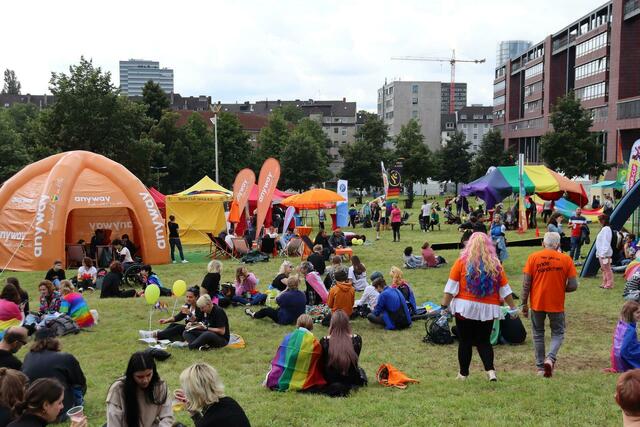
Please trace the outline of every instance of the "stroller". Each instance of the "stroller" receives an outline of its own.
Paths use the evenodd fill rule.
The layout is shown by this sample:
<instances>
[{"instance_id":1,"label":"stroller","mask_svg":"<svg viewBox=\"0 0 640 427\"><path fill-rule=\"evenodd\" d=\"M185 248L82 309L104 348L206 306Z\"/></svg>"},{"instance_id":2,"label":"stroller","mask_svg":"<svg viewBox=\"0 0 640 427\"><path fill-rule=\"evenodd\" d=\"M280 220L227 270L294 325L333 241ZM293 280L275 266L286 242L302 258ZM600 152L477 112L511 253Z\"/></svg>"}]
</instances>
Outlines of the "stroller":
<instances>
[{"instance_id":1,"label":"stroller","mask_svg":"<svg viewBox=\"0 0 640 427\"><path fill-rule=\"evenodd\" d=\"M443 212L443 215L445 219L445 223L450 225L453 224L461 224L461 220L459 216L453 214L450 206L446 206Z\"/></svg>"}]
</instances>

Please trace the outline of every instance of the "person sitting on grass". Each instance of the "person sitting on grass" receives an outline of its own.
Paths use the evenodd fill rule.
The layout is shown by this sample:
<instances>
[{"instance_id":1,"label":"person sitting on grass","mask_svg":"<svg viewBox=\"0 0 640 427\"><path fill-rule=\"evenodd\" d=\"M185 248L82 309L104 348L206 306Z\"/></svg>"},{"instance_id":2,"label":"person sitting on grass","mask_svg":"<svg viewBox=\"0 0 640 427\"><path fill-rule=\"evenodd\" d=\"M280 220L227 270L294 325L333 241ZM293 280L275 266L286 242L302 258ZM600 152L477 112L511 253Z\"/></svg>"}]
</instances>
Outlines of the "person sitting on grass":
<instances>
[{"instance_id":1,"label":"person sitting on grass","mask_svg":"<svg viewBox=\"0 0 640 427\"><path fill-rule=\"evenodd\" d=\"M637 427L640 423L640 369L632 369L622 374L618 379L616 386L615 400L623 412L623 427Z\"/></svg>"},{"instance_id":2,"label":"person sitting on grass","mask_svg":"<svg viewBox=\"0 0 640 427\"><path fill-rule=\"evenodd\" d=\"M334 252L331 246L327 232L323 229L317 233L314 241L314 245L321 245L323 249L322 251L325 260L329 260L330 256Z\"/></svg>"},{"instance_id":3,"label":"person sitting on grass","mask_svg":"<svg viewBox=\"0 0 640 427\"><path fill-rule=\"evenodd\" d=\"M404 280L403 274L401 270L396 266L392 266L390 271L390 275L392 279L392 287L398 289L403 295L405 297L406 303L412 316L418 312L414 294L408 282Z\"/></svg>"},{"instance_id":4,"label":"person sitting on grass","mask_svg":"<svg viewBox=\"0 0 640 427\"><path fill-rule=\"evenodd\" d=\"M276 276L273 280L271 286L281 292L287 288L287 280L289 276L293 270L293 265L288 260L282 261L282 263Z\"/></svg>"},{"instance_id":5,"label":"person sitting on grass","mask_svg":"<svg viewBox=\"0 0 640 427\"><path fill-rule=\"evenodd\" d=\"M266 317L271 318L276 324L285 325L293 324L299 316L305 313L306 303L306 298L303 292L299 290L300 279L298 275L293 275L285 279L288 287L276 297L276 302L280 307L276 309L270 307L266 307L256 312L249 309L245 309L245 313L252 318L259 319Z\"/></svg>"},{"instance_id":6,"label":"person sitting on grass","mask_svg":"<svg viewBox=\"0 0 640 427\"><path fill-rule=\"evenodd\" d=\"M236 270L235 291L235 295L232 299L233 302L244 305L257 305L264 304L267 298L267 294L260 293L257 289L258 280L254 274L249 272L246 267L238 267Z\"/></svg>"},{"instance_id":7,"label":"person sitting on grass","mask_svg":"<svg viewBox=\"0 0 640 427\"><path fill-rule=\"evenodd\" d=\"M640 319L640 303L633 301L627 301L623 306L620 315L614 334L611 352L611 366L610 370L614 372L624 372L633 369L640 368L640 344L638 341L636 327L637 323Z\"/></svg>"},{"instance_id":8,"label":"person sitting on grass","mask_svg":"<svg viewBox=\"0 0 640 427\"><path fill-rule=\"evenodd\" d=\"M358 363L359 356L362 348L362 338L352 333L348 314L341 310L337 310L332 314L328 334L319 341L322 348L322 363L323 375L327 383L322 392L332 397L346 397L353 390L366 385L366 377L362 375Z\"/></svg>"},{"instance_id":9,"label":"person sitting on grass","mask_svg":"<svg viewBox=\"0 0 640 427\"><path fill-rule=\"evenodd\" d=\"M365 265L360 261L359 257L354 255L351 260L352 264L348 271L348 276L352 283L356 291L363 291L368 284Z\"/></svg>"},{"instance_id":10,"label":"person sitting on grass","mask_svg":"<svg viewBox=\"0 0 640 427\"><path fill-rule=\"evenodd\" d=\"M174 422L172 403L167 384L159 376L154 358L149 352L135 352L130 358L124 376L116 380L109 388L106 400L106 408L107 426L112 427L171 427Z\"/></svg>"},{"instance_id":11,"label":"person sitting on grass","mask_svg":"<svg viewBox=\"0 0 640 427\"><path fill-rule=\"evenodd\" d=\"M48 270L45 276L45 280L51 281L56 287L61 283L59 282L66 279L65 271L63 267L62 261L58 260L55 260L51 269Z\"/></svg>"},{"instance_id":12,"label":"person sitting on grass","mask_svg":"<svg viewBox=\"0 0 640 427\"><path fill-rule=\"evenodd\" d=\"M366 287L363 293L361 298L355 302L356 309L359 314L364 317L374 310L378 300L379 294L373 282L383 277L382 273L375 271L371 275L372 283Z\"/></svg>"},{"instance_id":13,"label":"person sitting on grass","mask_svg":"<svg viewBox=\"0 0 640 427\"><path fill-rule=\"evenodd\" d=\"M136 297L138 295L134 289L121 290L120 286L123 280L123 269L122 264L118 261L112 261L109 267L109 272L104 276L101 289L100 298L123 298Z\"/></svg>"},{"instance_id":14,"label":"person sitting on grass","mask_svg":"<svg viewBox=\"0 0 640 427\"><path fill-rule=\"evenodd\" d=\"M20 405L24 400L25 390L28 383L28 377L18 370L2 367L0 370L0 399L0 426L6 426L17 418L16 411Z\"/></svg>"},{"instance_id":15,"label":"person sitting on grass","mask_svg":"<svg viewBox=\"0 0 640 427\"><path fill-rule=\"evenodd\" d=\"M410 246L404 249L404 257L403 257L406 268L411 269L422 268L426 267L424 260L421 256L413 255L413 248Z\"/></svg>"},{"instance_id":16,"label":"person sitting on grass","mask_svg":"<svg viewBox=\"0 0 640 427\"><path fill-rule=\"evenodd\" d=\"M22 363L15 355L23 346L27 344L28 336L28 332L26 328L18 326L12 326L6 330L0 342L0 367L18 370L22 369Z\"/></svg>"},{"instance_id":17,"label":"person sitting on grass","mask_svg":"<svg viewBox=\"0 0 640 427\"><path fill-rule=\"evenodd\" d=\"M382 278L377 278L373 284L379 294L378 300L374 311L367 316L368 320L372 323L382 325L388 330L404 329L410 326L412 322L410 313L403 294L397 289L387 286L386 281Z\"/></svg>"},{"instance_id":18,"label":"person sitting on grass","mask_svg":"<svg viewBox=\"0 0 640 427\"><path fill-rule=\"evenodd\" d=\"M26 318L30 311L29 300L29 296L27 292L20 285L19 280L15 277L9 277L5 279L7 284L11 284L15 286L20 296L21 303L19 305L23 312Z\"/></svg>"},{"instance_id":19,"label":"person sitting on grass","mask_svg":"<svg viewBox=\"0 0 640 427\"><path fill-rule=\"evenodd\" d=\"M441 265L447 263L443 257L436 255L434 251L429 243L425 241L421 248L422 250L422 257L424 261L425 266L429 268L435 268Z\"/></svg>"},{"instance_id":20,"label":"person sitting on grass","mask_svg":"<svg viewBox=\"0 0 640 427\"><path fill-rule=\"evenodd\" d=\"M177 314L171 317L158 320L161 325L170 324L163 330L156 330L150 331L140 330L139 333L141 339L150 338L154 338L158 340L182 341L184 332L187 324L197 321L199 310L195 304L200 295L200 288L195 286L188 289L185 294L185 303ZM185 323L181 324L183 319Z\"/></svg>"},{"instance_id":21,"label":"person sitting on grass","mask_svg":"<svg viewBox=\"0 0 640 427\"><path fill-rule=\"evenodd\" d=\"M189 412L196 427L226 426L233 427L250 427L250 423L244 411L236 401L224 394L224 386L216 370L211 366L205 363L200 362L194 364L183 370L179 377L182 390L178 390L184 394L183 402Z\"/></svg>"},{"instance_id":22,"label":"person sitting on grass","mask_svg":"<svg viewBox=\"0 0 640 427\"><path fill-rule=\"evenodd\" d=\"M334 286L336 282L334 274L339 269L343 269L342 262L342 257L336 255L331 258L331 264L326 270L326 275L324 280L324 284L327 290Z\"/></svg>"},{"instance_id":23,"label":"person sitting on grass","mask_svg":"<svg viewBox=\"0 0 640 427\"><path fill-rule=\"evenodd\" d=\"M62 295L61 305L59 312L70 316L80 328L86 328L94 326L95 321L86 301L80 293L76 292L72 283L67 280L63 280L60 285L60 291Z\"/></svg>"},{"instance_id":24,"label":"person sitting on grass","mask_svg":"<svg viewBox=\"0 0 640 427\"><path fill-rule=\"evenodd\" d=\"M313 253L307 257L307 261L311 262L314 267L314 270L318 272L318 274L323 275L325 272L326 267L325 258L323 252L323 247L317 243L313 248Z\"/></svg>"},{"instance_id":25,"label":"person sitting on grass","mask_svg":"<svg viewBox=\"0 0 640 427\"><path fill-rule=\"evenodd\" d=\"M307 305L317 305L326 303L328 294L320 276L314 269L312 263L305 261L298 266L298 273L304 276L306 285L305 293L307 300Z\"/></svg>"},{"instance_id":26,"label":"person sitting on grass","mask_svg":"<svg viewBox=\"0 0 640 427\"><path fill-rule=\"evenodd\" d=\"M72 354L61 351L61 344L59 339L55 337L55 331L44 327L35 333L35 340L29 352L24 359L22 371L32 382L41 378L56 378L64 387L64 411L61 415L61 421L66 417L66 411L75 406L83 405L85 395L87 391L87 383L82 369L78 361Z\"/></svg>"},{"instance_id":27,"label":"person sitting on grass","mask_svg":"<svg viewBox=\"0 0 640 427\"><path fill-rule=\"evenodd\" d=\"M52 282L45 280L40 282L39 286L40 300L39 315L53 314L59 312L60 307L61 303L61 297L60 293L56 290Z\"/></svg>"},{"instance_id":28,"label":"person sitting on grass","mask_svg":"<svg viewBox=\"0 0 640 427\"><path fill-rule=\"evenodd\" d=\"M146 289L147 286L154 284L159 287L161 296L172 296L172 290L167 288L163 286L157 274L152 271L152 267L149 265L143 265L140 270L140 276L143 282L143 289Z\"/></svg>"},{"instance_id":29,"label":"person sitting on grass","mask_svg":"<svg viewBox=\"0 0 640 427\"><path fill-rule=\"evenodd\" d=\"M204 277L200 286L205 289L212 299L219 298L221 294L220 293L220 283L223 266L219 260L211 260L207 266L207 273Z\"/></svg>"},{"instance_id":30,"label":"person sitting on grass","mask_svg":"<svg viewBox=\"0 0 640 427\"><path fill-rule=\"evenodd\" d=\"M12 326L20 326L23 322L24 316L19 304L21 305L19 293L13 284L7 283L0 293L0 339L4 333L5 330Z\"/></svg>"},{"instance_id":31,"label":"person sitting on grass","mask_svg":"<svg viewBox=\"0 0 640 427\"><path fill-rule=\"evenodd\" d=\"M329 239L329 244L331 245L332 251L333 252L335 252L335 249L347 248L347 243L344 235L341 230L339 228L335 230L334 231L332 235Z\"/></svg>"},{"instance_id":32,"label":"person sitting on grass","mask_svg":"<svg viewBox=\"0 0 640 427\"><path fill-rule=\"evenodd\" d=\"M324 386L326 382L322 374L321 365L322 349L318 341L312 332L314 324L312 319L308 314L303 314L296 320L296 329L284 337L271 363L271 368L267 375L263 385L271 390L278 391L315 391Z\"/></svg>"},{"instance_id":33,"label":"person sitting on grass","mask_svg":"<svg viewBox=\"0 0 640 427\"><path fill-rule=\"evenodd\" d=\"M355 297L355 289L344 268L335 272L336 285L330 289L327 301L327 304L333 313L340 310L347 314L348 317L352 315ZM331 316L326 316L322 324L328 327Z\"/></svg>"},{"instance_id":34,"label":"person sitting on grass","mask_svg":"<svg viewBox=\"0 0 640 427\"><path fill-rule=\"evenodd\" d=\"M134 263L132 256L128 248L124 244L121 240L117 239L112 242L112 244L116 251L116 259L123 264L123 269L126 271L128 267Z\"/></svg>"},{"instance_id":35,"label":"person sitting on grass","mask_svg":"<svg viewBox=\"0 0 640 427\"><path fill-rule=\"evenodd\" d=\"M82 262L82 266L78 269L77 278L76 276L78 288L82 291L86 289L94 290L97 277L97 270L93 263L92 259L88 257L84 257Z\"/></svg>"},{"instance_id":36,"label":"person sitting on grass","mask_svg":"<svg viewBox=\"0 0 640 427\"><path fill-rule=\"evenodd\" d=\"M196 316L196 322L191 322L187 324L183 337L189 344L189 349L196 350L208 350L212 348L220 348L225 346L229 343L230 335L229 325L227 316L224 310L213 303L210 296L206 294L199 297L196 304L200 311Z\"/></svg>"}]
</instances>

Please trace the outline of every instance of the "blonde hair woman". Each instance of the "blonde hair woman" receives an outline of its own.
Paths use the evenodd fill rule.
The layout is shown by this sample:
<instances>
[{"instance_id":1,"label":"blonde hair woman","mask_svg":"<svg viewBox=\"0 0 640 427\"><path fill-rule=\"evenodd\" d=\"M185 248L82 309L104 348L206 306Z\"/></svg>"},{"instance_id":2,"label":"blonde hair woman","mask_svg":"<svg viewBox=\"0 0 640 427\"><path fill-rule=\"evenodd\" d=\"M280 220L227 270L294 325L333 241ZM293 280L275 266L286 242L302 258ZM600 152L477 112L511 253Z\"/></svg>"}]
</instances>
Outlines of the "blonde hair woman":
<instances>
[{"instance_id":1,"label":"blonde hair woman","mask_svg":"<svg viewBox=\"0 0 640 427\"><path fill-rule=\"evenodd\" d=\"M418 313L417 306L415 296L409 283L405 281L402 270L396 266L392 266L389 273L392 279L391 287L400 290L404 297L410 313L412 316Z\"/></svg>"},{"instance_id":2,"label":"blonde hair woman","mask_svg":"<svg viewBox=\"0 0 640 427\"><path fill-rule=\"evenodd\" d=\"M459 341L458 355L459 367L458 379L468 378L473 346L476 346L490 381L496 381L493 350L490 341L493 323L501 315L500 300L504 300L512 310L516 309L506 275L496 254L495 247L487 234L477 232L472 234L460 256L453 265L445 288L442 306L444 310L449 310L456 318Z\"/></svg>"},{"instance_id":3,"label":"blonde hair woman","mask_svg":"<svg viewBox=\"0 0 640 427\"><path fill-rule=\"evenodd\" d=\"M201 287L205 289L208 294L213 298L220 296L220 283L223 266L221 262L217 260L213 260L208 263L207 268L207 273L202 280Z\"/></svg>"},{"instance_id":4,"label":"blonde hair woman","mask_svg":"<svg viewBox=\"0 0 640 427\"><path fill-rule=\"evenodd\" d=\"M277 275L273 280L271 286L279 291L284 291L287 286L287 279L292 271L293 271L293 267L292 263L287 260L282 262Z\"/></svg>"},{"instance_id":5,"label":"blonde hair woman","mask_svg":"<svg viewBox=\"0 0 640 427\"><path fill-rule=\"evenodd\" d=\"M93 326L95 322L92 311L96 313L95 310L90 310L86 301L83 297L81 293L76 292L74 285L69 280L63 280L60 284L60 291L62 295L59 313L67 314L77 323L80 328L85 328Z\"/></svg>"},{"instance_id":6,"label":"blonde hair woman","mask_svg":"<svg viewBox=\"0 0 640 427\"><path fill-rule=\"evenodd\" d=\"M249 427L250 423L245 413L239 404L233 398L224 395L224 386L215 368L205 363L195 363L184 370L180 375L180 382L184 396L184 402L188 410L192 414L192 418L196 427L221 426Z\"/></svg>"},{"instance_id":7,"label":"blonde hair woman","mask_svg":"<svg viewBox=\"0 0 640 427\"><path fill-rule=\"evenodd\" d=\"M211 298L207 293L198 298L195 305L200 309L196 313L196 322L189 322L182 337L189 343L189 349L196 350L208 350L212 348L221 348L228 344L230 337L230 331L228 319L224 310L213 303Z\"/></svg>"}]
</instances>

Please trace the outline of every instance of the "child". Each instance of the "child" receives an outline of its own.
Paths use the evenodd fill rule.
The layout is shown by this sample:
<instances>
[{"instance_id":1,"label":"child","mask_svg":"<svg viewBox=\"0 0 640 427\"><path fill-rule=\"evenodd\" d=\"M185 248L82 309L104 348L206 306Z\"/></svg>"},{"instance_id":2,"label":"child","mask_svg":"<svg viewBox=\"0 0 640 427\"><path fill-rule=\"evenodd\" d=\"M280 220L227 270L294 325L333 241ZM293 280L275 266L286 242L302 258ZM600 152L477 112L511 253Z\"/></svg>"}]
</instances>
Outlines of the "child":
<instances>
[{"instance_id":1,"label":"child","mask_svg":"<svg viewBox=\"0 0 640 427\"><path fill-rule=\"evenodd\" d=\"M628 427L640 425L640 369L633 369L621 375L617 381L615 397L616 401L623 411L623 426Z\"/></svg>"},{"instance_id":2,"label":"child","mask_svg":"<svg viewBox=\"0 0 640 427\"><path fill-rule=\"evenodd\" d=\"M636 323L640 318L640 303L633 301L627 301L622 308L619 320L614 334L611 352L611 370L615 372L624 372L631 369L640 368L640 345L638 342L636 331Z\"/></svg>"}]
</instances>

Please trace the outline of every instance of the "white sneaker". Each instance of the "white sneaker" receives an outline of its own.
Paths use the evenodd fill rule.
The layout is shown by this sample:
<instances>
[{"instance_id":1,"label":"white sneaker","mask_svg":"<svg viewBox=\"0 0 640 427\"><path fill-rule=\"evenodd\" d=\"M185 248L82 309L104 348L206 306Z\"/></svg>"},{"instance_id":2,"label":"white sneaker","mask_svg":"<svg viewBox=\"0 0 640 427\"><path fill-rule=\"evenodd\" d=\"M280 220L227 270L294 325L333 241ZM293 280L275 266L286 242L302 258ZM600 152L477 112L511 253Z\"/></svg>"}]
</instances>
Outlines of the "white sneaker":
<instances>
[{"instance_id":1,"label":"white sneaker","mask_svg":"<svg viewBox=\"0 0 640 427\"><path fill-rule=\"evenodd\" d=\"M173 260L172 263L175 264L176 262L176 260Z\"/></svg>"},{"instance_id":2,"label":"white sneaker","mask_svg":"<svg viewBox=\"0 0 640 427\"><path fill-rule=\"evenodd\" d=\"M151 331L139 330L140 338L144 339L147 338L155 338L155 331Z\"/></svg>"},{"instance_id":3,"label":"white sneaker","mask_svg":"<svg viewBox=\"0 0 640 427\"><path fill-rule=\"evenodd\" d=\"M493 382L497 381L497 378L495 370L489 370L488 372L487 370L488 379Z\"/></svg>"},{"instance_id":4,"label":"white sneaker","mask_svg":"<svg viewBox=\"0 0 640 427\"><path fill-rule=\"evenodd\" d=\"M467 379L468 377L469 376L465 376L459 373L458 374L456 378L457 380L461 380L463 381Z\"/></svg>"},{"instance_id":5,"label":"white sneaker","mask_svg":"<svg viewBox=\"0 0 640 427\"><path fill-rule=\"evenodd\" d=\"M185 259L181 261L183 264L186 263L188 263L188 260Z\"/></svg>"}]
</instances>

